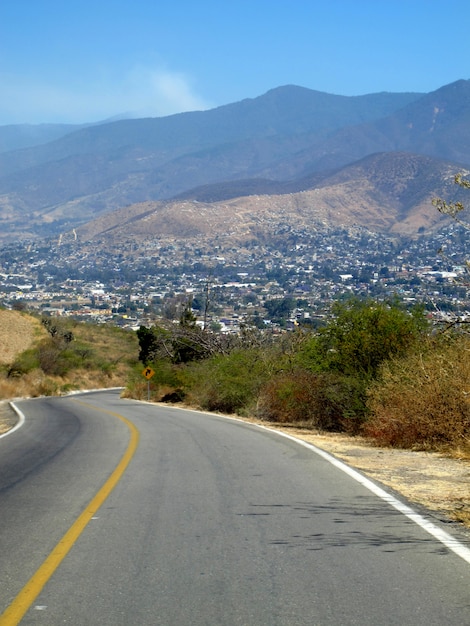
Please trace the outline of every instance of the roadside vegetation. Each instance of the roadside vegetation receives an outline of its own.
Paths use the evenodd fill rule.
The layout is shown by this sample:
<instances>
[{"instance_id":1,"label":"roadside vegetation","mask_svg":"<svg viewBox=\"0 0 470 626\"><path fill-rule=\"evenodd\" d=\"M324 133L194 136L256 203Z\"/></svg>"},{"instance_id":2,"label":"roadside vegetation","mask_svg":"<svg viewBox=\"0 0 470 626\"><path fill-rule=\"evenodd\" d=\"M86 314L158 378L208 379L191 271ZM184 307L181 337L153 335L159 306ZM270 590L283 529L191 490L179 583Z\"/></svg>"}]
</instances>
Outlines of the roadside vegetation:
<instances>
[{"instance_id":1,"label":"roadside vegetation","mask_svg":"<svg viewBox=\"0 0 470 626\"><path fill-rule=\"evenodd\" d=\"M459 458L470 459L470 336L466 331L469 322L456 316L442 329L428 325L424 306L408 310L397 300L389 302L353 298L334 303L325 325L316 329L299 327L293 332L276 335L260 331L253 325L238 337L221 340L197 325L189 302L181 315L179 326L142 328L137 333L140 348L139 361L154 371L151 385L143 381L137 366L125 392L131 397L143 397L152 389L151 398L157 401L181 401L205 410L249 416L273 423L294 424L318 430L363 435L380 445L434 451L444 451ZM463 205L436 198L432 203L440 211L470 229L469 224L462 219ZM470 189L470 182L458 173L454 183L465 189Z\"/></svg>"},{"instance_id":2,"label":"roadside vegetation","mask_svg":"<svg viewBox=\"0 0 470 626\"><path fill-rule=\"evenodd\" d=\"M333 305L329 321L321 328L315 330L299 327L295 331L268 335L253 328L247 329L241 337L210 342L212 335L196 326L195 319L182 318L176 327L143 327L137 332L140 348L140 361L128 383L126 395L146 399L149 384L142 376L142 365L150 366L154 372L149 386L152 401L181 402L205 410L256 418L274 424L290 424L323 431L365 435L380 445L449 452L462 458L470 457L470 336L455 329L447 333L433 332L421 307L408 312L397 300L387 303L353 298Z\"/></svg>"},{"instance_id":3,"label":"roadside vegetation","mask_svg":"<svg viewBox=\"0 0 470 626\"><path fill-rule=\"evenodd\" d=\"M114 327L80 323L67 319L36 316L25 312L0 310L0 344L3 348L0 352L0 399L10 399L16 397L35 397L43 395L58 395L68 391L125 385L130 371L137 361L138 345L135 333Z\"/></svg>"},{"instance_id":4,"label":"roadside vegetation","mask_svg":"<svg viewBox=\"0 0 470 626\"><path fill-rule=\"evenodd\" d=\"M265 333L255 327L245 328L241 336L226 336L199 328L188 304L179 322L141 328L136 332L54 318L40 318L21 312L0 310L0 399L64 394L73 390L123 386L127 396L146 400L149 389L151 401L177 403L185 406L255 419L273 426L301 429L306 435L332 433L328 437L360 436L358 446L364 445L364 439L379 446L441 452L462 460L470 458L470 336L455 325L441 333L429 325L423 309L409 311L398 301L387 303L352 299L334 304L324 327L298 326L294 332ZM466 497L457 500L451 516L465 524L470 524ZM6 334L11 338L18 323L21 331L17 337L19 349L12 358L12 346L7 350ZM148 365L154 371L149 382L142 376Z\"/></svg>"},{"instance_id":5,"label":"roadside vegetation","mask_svg":"<svg viewBox=\"0 0 470 626\"><path fill-rule=\"evenodd\" d=\"M455 324L441 331L428 324L424 308L407 309L398 301L382 302L352 298L333 304L328 319L322 327L298 326L293 332L281 331L268 333L253 326L245 328L240 336L228 336L199 327L188 301L178 323L168 322L148 328L143 326L136 332L51 317L36 317L20 311L0 311L0 326L3 336L0 369L0 400L21 396L57 395L78 389L123 386L128 397L146 399L149 393L152 401L180 403L204 410L255 418L271 424L293 425L314 430L364 436L378 445L434 451L443 451L459 458L470 458L470 335ZM144 367L151 367L155 375L148 382L143 375ZM16 353L11 341L17 341Z\"/></svg>"}]
</instances>

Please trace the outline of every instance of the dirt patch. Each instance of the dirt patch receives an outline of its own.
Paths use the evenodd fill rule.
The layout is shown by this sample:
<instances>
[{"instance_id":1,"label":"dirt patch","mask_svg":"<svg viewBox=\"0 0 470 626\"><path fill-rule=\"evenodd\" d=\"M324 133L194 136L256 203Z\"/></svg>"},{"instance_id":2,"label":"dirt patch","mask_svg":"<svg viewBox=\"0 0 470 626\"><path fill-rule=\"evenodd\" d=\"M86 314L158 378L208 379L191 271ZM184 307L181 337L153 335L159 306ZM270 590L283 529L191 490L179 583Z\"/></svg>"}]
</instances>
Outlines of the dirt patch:
<instances>
[{"instance_id":1,"label":"dirt patch","mask_svg":"<svg viewBox=\"0 0 470 626\"><path fill-rule=\"evenodd\" d=\"M33 317L23 316L19 311L0 310L0 364L8 364L12 363L18 354L27 349L32 345L39 329L39 323Z\"/></svg>"}]
</instances>

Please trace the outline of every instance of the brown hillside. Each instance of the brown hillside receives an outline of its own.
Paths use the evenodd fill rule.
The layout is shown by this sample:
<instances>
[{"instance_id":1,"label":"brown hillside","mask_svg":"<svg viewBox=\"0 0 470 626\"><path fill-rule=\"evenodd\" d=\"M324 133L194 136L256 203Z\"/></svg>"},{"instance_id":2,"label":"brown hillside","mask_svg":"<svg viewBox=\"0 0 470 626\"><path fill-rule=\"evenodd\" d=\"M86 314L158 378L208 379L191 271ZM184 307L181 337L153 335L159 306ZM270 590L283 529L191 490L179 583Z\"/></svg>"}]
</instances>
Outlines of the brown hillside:
<instances>
[{"instance_id":1,"label":"brown hillside","mask_svg":"<svg viewBox=\"0 0 470 626\"><path fill-rule=\"evenodd\" d=\"M297 186L304 185L303 190L282 193L246 195L232 198L224 197L224 189L219 185L211 192L210 187L194 192L194 197L164 201L152 201L132 205L102 216L76 229L81 242L99 238L109 245L118 245L122 242L142 242L149 238L195 240L216 236L232 241L234 245L253 239L261 232L268 237L278 232L280 225L289 225L295 229L305 229L341 226L362 226L374 231L398 235L416 236L420 231L428 232L442 224L442 217L432 204L433 197L442 197L450 201L460 200L453 178L459 169L457 165L422 156L405 153L387 153L373 155L323 178L309 178L297 182ZM210 196L220 199L209 200Z\"/></svg>"},{"instance_id":2,"label":"brown hillside","mask_svg":"<svg viewBox=\"0 0 470 626\"><path fill-rule=\"evenodd\" d=\"M4 310L0 310L0 364L7 364L12 363L18 354L29 348L33 344L35 339L41 331L41 327L38 321L32 317L23 314L17 311Z\"/></svg>"}]
</instances>

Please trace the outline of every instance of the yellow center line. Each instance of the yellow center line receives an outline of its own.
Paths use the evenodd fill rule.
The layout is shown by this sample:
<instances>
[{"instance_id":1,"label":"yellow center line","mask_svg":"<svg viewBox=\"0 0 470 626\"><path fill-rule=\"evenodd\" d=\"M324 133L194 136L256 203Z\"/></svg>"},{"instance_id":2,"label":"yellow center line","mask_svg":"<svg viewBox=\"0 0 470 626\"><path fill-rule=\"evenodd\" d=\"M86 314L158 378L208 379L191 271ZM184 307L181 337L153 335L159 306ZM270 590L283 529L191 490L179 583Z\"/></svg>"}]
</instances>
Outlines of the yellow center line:
<instances>
[{"instance_id":1,"label":"yellow center line","mask_svg":"<svg viewBox=\"0 0 470 626\"><path fill-rule=\"evenodd\" d=\"M61 563L79 537L88 523L105 501L121 478L135 453L139 442L139 431L129 420L117 413L93 406L92 408L116 417L126 424L131 434L130 442L123 456L112 473L84 510L60 540L49 555L25 585L2 615L0 615L0 626L17 626L32 604ZM90 408L90 405L75 399L74 401Z\"/></svg>"}]
</instances>

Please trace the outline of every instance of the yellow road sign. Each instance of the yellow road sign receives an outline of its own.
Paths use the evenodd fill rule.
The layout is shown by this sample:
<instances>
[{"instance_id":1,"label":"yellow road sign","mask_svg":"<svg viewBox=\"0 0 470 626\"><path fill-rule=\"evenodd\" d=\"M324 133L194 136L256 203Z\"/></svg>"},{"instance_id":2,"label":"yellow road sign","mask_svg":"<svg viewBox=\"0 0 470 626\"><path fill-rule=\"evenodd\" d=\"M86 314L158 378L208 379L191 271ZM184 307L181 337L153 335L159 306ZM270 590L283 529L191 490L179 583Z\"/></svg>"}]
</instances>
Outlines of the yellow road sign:
<instances>
[{"instance_id":1,"label":"yellow road sign","mask_svg":"<svg viewBox=\"0 0 470 626\"><path fill-rule=\"evenodd\" d=\"M142 375L148 380L154 376L155 372L152 368L148 367L147 367L142 371Z\"/></svg>"}]
</instances>

